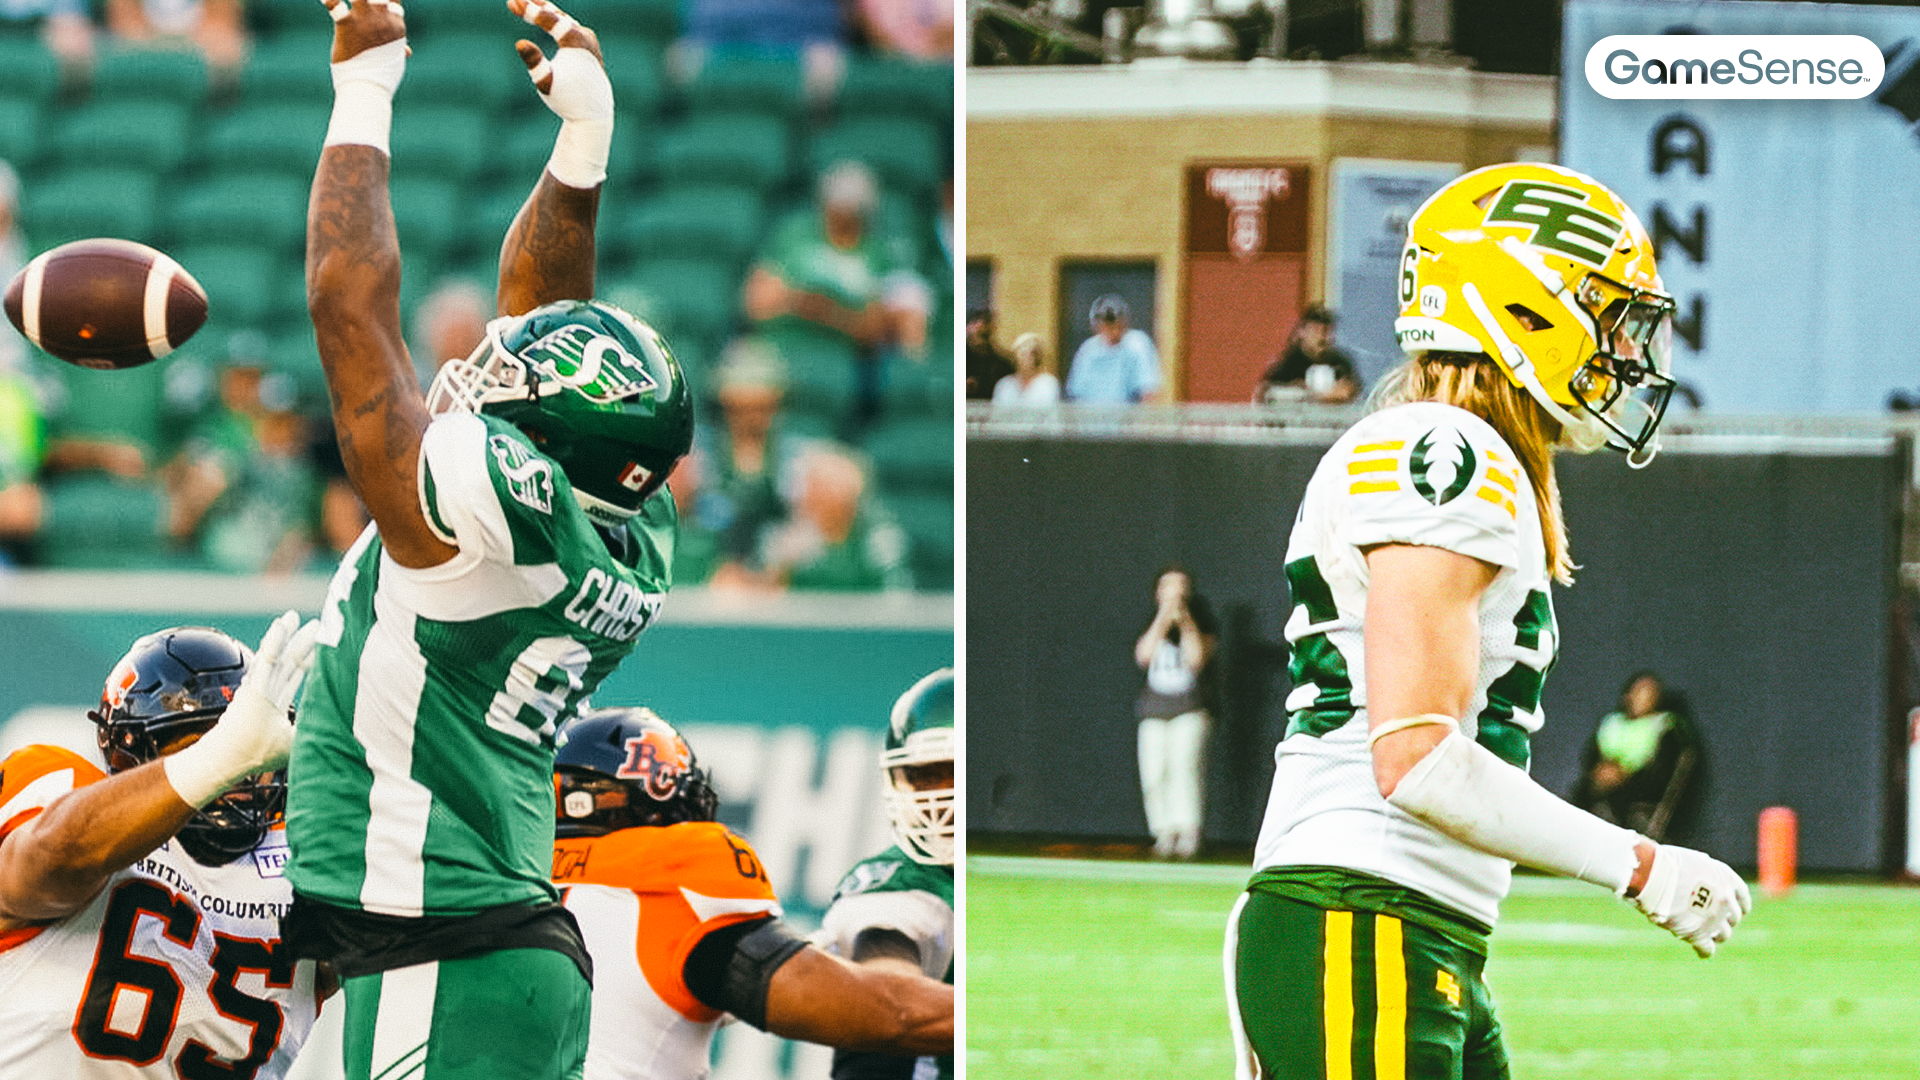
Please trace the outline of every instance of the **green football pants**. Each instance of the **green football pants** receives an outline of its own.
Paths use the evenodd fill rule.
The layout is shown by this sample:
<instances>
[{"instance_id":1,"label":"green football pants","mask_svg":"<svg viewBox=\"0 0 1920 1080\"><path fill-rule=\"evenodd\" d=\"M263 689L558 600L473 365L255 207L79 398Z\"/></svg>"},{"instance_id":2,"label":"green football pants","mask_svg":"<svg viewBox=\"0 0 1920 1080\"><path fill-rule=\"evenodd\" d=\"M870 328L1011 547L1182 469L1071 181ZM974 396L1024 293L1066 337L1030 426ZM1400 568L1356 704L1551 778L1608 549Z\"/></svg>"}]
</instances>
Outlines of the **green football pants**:
<instances>
[{"instance_id":1,"label":"green football pants","mask_svg":"<svg viewBox=\"0 0 1920 1080\"><path fill-rule=\"evenodd\" d=\"M429 963L344 979L345 1008L344 1051L347 1080L579 1080L586 1056L591 1000L590 987L571 959L553 950L524 947Z\"/></svg>"},{"instance_id":2,"label":"green football pants","mask_svg":"<svg viewBox=\"0 0 1920 1080\"><path fill-rule=\"evenodd\" d=\"M1508 1080L1509 1068L1497 1018L1482 976L1484 957L1437 931L1384 914L1325 909L1258 890L1244 894L1229 925L1226 956L1230 1011L1243 1080Z\"/></svg>"}]
</instances>

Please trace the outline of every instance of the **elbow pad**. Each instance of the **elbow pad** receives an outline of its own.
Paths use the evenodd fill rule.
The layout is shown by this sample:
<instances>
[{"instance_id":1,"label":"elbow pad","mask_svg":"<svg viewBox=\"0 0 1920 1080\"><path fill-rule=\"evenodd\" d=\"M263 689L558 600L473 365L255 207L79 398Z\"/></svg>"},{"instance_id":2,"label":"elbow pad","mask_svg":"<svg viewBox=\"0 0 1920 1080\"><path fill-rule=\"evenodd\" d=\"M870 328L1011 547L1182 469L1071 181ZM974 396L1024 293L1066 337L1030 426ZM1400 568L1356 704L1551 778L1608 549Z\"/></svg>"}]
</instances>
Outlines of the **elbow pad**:
<instances>
[{"instance_id":1,"label":"elbow pad","mask_svg":"<svg viewBox=\"0 0 1920 1080\"><path fill-rule=\"evenodd\" d=\"M1541 786L1522 770L1506 762L1456 730L1445 737L1402 778L1387 801L1395 807L1472 847L1534 868L1600 885L1623 897L1637 863L1635 848L1641 837L1571 805Z\"/></svg>"},{"instance_id":2,"label":"elbow pad","mask_svg":"<svg viewBox=\"0 0 1920 1080\"><path fill-rule=\"evenodd\" d=\"M694 997L709 1007L725 1011L758 1029L765 1030L768 989L775 972L808 943L779 919L767 918L729 925L706 935L691 951L683 969L683 977Z\"/></svg>"}]
</instances>

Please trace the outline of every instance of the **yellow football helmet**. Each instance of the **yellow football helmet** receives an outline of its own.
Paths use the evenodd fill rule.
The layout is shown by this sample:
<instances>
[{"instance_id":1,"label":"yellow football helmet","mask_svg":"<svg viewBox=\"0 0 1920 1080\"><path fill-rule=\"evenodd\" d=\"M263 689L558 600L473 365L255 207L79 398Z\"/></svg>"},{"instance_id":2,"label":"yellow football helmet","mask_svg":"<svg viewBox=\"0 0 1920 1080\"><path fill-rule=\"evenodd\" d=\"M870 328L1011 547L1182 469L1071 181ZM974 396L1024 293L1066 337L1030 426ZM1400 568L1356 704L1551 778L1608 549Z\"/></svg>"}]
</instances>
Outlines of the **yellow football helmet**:
<instances>
[{"instance_id":1,"label":"yellow football helmet","mask_svg":"<svg viewBox=\"0 0 1920 1080\"><path fill-rule=\"evenodd\" d=\"M1562 424L1568 446L1584 452L1606 445L1625 451L1636 468L1650 462L1658 447L1656 432L1673 387L1669 364L1673 299L1662 287L1648 234L1632 210L1608 188L1582 173L1549 164L1513 163L1482 168L1459 177L1431 196L1412 217L1401 269L1396 337L1407 354L1441 351L1485 354Z\"/></svg>"}]
</instances>

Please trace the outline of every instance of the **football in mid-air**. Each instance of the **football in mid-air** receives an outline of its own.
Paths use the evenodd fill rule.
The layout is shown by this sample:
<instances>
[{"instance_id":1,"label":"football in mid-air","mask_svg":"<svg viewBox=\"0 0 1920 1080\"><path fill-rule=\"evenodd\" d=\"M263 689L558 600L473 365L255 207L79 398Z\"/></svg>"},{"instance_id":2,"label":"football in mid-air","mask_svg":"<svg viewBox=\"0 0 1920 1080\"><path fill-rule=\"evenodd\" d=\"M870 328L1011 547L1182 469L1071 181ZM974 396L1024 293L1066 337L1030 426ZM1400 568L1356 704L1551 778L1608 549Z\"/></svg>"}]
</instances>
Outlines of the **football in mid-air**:
<instances>
[{"instance_id":1,"label":"football in mid-air","mask_svg":"<svg viewBox=\"0 0 1920 1080\"><path fill-rule=\"evenodd\" d=\"M203 287L172 258L149 246L122 239L100 238L70 242L38 255L7 284L3 305L10 322L36 346L57 358L91 369L121 369L142 365L167 355L191 337L205 322L209 304Z\"/></svg>"}]
</instances>

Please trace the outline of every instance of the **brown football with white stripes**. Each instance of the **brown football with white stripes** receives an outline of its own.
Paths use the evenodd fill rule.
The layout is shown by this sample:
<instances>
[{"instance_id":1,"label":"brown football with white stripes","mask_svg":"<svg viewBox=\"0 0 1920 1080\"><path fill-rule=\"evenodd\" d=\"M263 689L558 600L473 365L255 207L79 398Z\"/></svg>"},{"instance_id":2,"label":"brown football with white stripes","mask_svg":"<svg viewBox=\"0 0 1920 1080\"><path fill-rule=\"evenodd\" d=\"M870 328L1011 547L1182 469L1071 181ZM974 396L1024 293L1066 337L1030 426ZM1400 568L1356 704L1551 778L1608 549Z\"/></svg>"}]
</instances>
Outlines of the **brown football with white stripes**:
<instances>
[{"instance_id":1,"label":"brown football with white stripes","mask_svg":"<svg viewBox=\"0 0 1920 1080\"><path fill-rule=\"evenodd\" d=\"M121 239L101 238L73 241L38 255L7 285L3 303L9 320L34 344L55 357L87 368L112 369L135 367L167 355L191 337L206 321L209 300L200 284L172 258L149 246Z\"/></svg>"}]
</instances>

